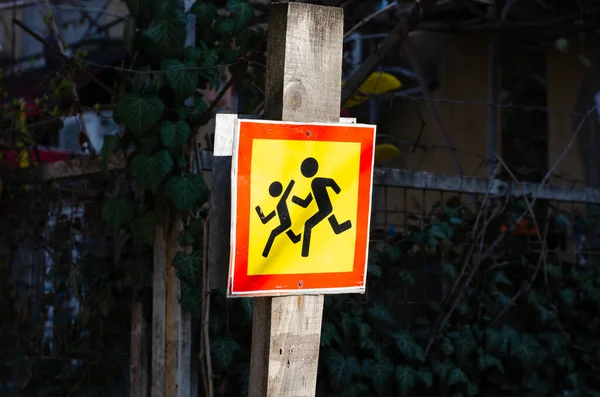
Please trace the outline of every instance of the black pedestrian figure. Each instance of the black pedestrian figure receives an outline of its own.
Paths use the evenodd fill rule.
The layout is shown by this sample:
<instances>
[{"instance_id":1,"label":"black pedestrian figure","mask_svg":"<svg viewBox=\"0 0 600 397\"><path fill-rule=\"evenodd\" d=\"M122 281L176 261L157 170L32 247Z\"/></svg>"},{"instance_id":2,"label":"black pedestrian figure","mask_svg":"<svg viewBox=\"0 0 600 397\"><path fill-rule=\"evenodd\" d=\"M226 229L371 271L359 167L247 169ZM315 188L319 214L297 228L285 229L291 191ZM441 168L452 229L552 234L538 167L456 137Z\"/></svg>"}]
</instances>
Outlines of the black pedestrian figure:
<instances>
[{"instance_id":1,"label":"black pedestrian figure","mask_svg":"<svg viewBox=\"0 0 600 397\"><path fill-rule=\"evenodd\" d=\"M274 228L271 232L268 240L262 254L265 259L268 255L276 237L285 231L291 241L295 244L300 241L300 235L295 235L291 229L291 220L286 202L294 185L295 181L291 180L283 194L282 193L283 188L281 183L277 181L273 182L269 187L269 194L273 197L281 196L276 206L276 209L266 216L263 213L259 205L255 207L256 211L263 224L267 223L276 215L278 216L280 225Z\"/></svg>"},{"instance_id":2,"label":"black pedestrian figure","mask_svg":"<svg viewBox=\"0 0 600 397\"><path fill-rule=\"evenodd\" d=\"M304 227L302 247L302 257L308 257L309 253L311 234L313 228L322 221L327 218L335 234L339 234L351 228L352 225L350 219L340 224L332 213L333 207L327 189L328 186L337 194L341 193L341 189L335 181L331 178L316 177L311 182L311 192L304 200L296 196L292 197L292 202L306 209L314 198L318 208L317 212L310 218L306 222ZM304 160L301 165L301 172L304 177L311 178L315 176L318 170L318 163L315 158L309 157Z\"/></svg>"}]
</instances>

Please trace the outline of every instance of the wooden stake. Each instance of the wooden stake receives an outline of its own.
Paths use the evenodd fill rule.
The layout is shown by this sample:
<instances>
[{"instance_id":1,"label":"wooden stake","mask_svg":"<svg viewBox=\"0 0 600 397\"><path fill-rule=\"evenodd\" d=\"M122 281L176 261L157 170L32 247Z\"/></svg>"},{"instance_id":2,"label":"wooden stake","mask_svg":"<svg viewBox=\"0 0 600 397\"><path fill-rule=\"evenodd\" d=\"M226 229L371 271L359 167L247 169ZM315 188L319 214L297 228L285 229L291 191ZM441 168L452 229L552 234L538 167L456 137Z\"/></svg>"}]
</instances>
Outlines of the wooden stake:
<instances>
[{"instance_id":1,"label":"wooden stake","mask_svg":"<svg viewBox=\"0 0 600 397\"><path fill-rule=\"evenodd\" d=\"M271 5L268 36L265 113L265 119L289 121L322 122L339 122L340 117L341 81L343 42L343 12L341 8L299 3L278 3ZM323 304L323 296L289 296L273 298L255 298L254 305L249 397L315 397Z\"/></svg>"},{"instance_id":2,"label":"wooden stake","mask_svg":"<svg viewBox=\"0 0 600 397\"><path fill-rule=\"evenodd\" d=\"M165 396L165 353L166 331L166 318L165 313L167 293L166 283L167 263L167 237L164 223L156 227L154 250L153 284L152 321L152 340L151 397L161 397Z\"/></svg>"},{"instance_id":3,"label":"wooden stake","mask_svg":"<svg viewBox=\"0 0 600 397\"><path fill-rule=\"evenodd\" d=\"M132 331L130 352L131 356L130 371L130 397L143 397L147 396L147 350L145 344L146 340L145 337L146 325L143 313L143 303L135 300L132 305L132 323L131 327Z\"/></svg>"}]
</instances>

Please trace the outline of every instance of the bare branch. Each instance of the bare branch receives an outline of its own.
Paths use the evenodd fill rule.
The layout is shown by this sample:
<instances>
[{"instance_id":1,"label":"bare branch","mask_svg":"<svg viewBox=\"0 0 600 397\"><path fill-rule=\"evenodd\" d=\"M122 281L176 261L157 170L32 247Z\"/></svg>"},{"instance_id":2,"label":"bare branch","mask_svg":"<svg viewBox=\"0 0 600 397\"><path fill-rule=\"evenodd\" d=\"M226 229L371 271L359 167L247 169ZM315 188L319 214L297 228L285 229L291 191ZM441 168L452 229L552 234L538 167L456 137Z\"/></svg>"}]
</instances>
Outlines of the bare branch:
<instances>
[{"instance_id":1,"label":"bare branch","mask_svg":"<svg viewBox=\"0 0 600 397\"><path fill-rule=\"evenodd\" d=\"M342 98L341 103L343 108L348 101L356 92L360 86L371 74L378 66L391 52L408 34L416 26L420 19L419 7L414 3L408 12L396 25L383 41L378 51L371 55L350 78L344 85L342 92Z\"/></svg>"}]
</instances>

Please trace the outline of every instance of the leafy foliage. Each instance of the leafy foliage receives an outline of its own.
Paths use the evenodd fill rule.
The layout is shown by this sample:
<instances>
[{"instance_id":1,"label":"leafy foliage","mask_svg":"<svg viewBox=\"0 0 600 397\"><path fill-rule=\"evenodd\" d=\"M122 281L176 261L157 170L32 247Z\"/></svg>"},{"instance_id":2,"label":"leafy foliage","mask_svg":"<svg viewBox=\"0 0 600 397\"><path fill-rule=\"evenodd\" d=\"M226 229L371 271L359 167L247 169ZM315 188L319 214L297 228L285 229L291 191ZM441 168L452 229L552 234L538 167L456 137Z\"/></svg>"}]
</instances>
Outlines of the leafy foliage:
<instances>
[{"instance_id":1,"label":"leafy foliage","mask_svg":"<svg viewBox=\"0 0 600 397\"><path fill-rule=\"evenodd\" d=\"M129 360L132 312L141 308L145 322L151 321L153 250L158 225L169 242L168 251L176 254L171 263L180 281L179 301L193 317L195 333L204 312L203 239L209 189L198 169L196 140L199 127L210 120L213 107L201 94L206 88L221 89L226 65L235 70L236 84L263 85L255 77L263 74L252 62L264 64L264 32L252 26L255 11L247 1L230 0L221 5L209 0L196 0L188 13L196 18L196 37L186 37L188 19L181 0L126 0L130 15L125 19L123 35L126 56L116 85L121 88L114 102L114 118L121 126L119 133L105 138L99 156L105 171L117 153L127 158L126 170L114 170L86 181L86 188L91 181L103 181L85 194L85 217L61 215L52 220L56 234L43 243L54 264L42 285L48 290L38 294L35 318L31 320L32 305L12 302L10 295L2 292L13 291L4 256L0 258L0 396L106 396L127 388L124 376ZM226 304L223 294L211 297L210 348L214 369L222 378L224 373L232 374L231 393L237 396L248 387L247 379L238 374L248 373L247 337L237 337L247 332L252 316L252 301L247 299ZM23 239L46 237L46 223L51 191L57 196L62 186L60 182L47 186L36 186L27 190L3 186L0 204L4 214L6 197L27 202L36 193L42 197L34 216L11 219L13 225L34 224L35 237L27 237L19 230L10 246L18 246ZM35 102L41 108L48 103L66 102L72 86L64 77L80 74L69 65L59 71L62 79L52 86L58 98ZM36 143L34 137L41 134L22 123L13 127L18 130L21 147L26 148ZM10 120L20 120L25 105L24 101L15 101ZM46 307L54 307L51 331L42 326L48 320ZM231 323L219 315L234 310ZM73 59L77 65L83 55L74 53ZM61 111L44 111L55 118ZM70 187L75 193L82 187Z\"/></svg>"},{"instance_id":2,"label":"leafy foliage","mask_svg":"<svg viewBox=\"0 0 600 397\"><path fill-rule=\"evenodd\" d=\"M337 296L327 298L321 340L322 351L319 380L321 396L355 394L355 384L367 385L356 393L361 396L422 395L500 396L521 395L531 396L593 395L600 386L594 374L600 359L594 352L598 352L599 340L595 334L600 321L593 320L600 303L597 292L600 287L599 267L582 267L564 263L559 266L554 253L545 250L541 259L547 263L547 279L537 267L540 257L519 248L521 243L510 236L492 249L487 257L473 259L469 245L478 246L476 216L455 198L435 206L430 216L412 218L409 233L394 236L386 243L371 247L369 267L377 269L369 273L367 297ZM430 298L416 316L405 318L404 305L396 303L403 298L413 284L417 286L428 285ZM498 218L500 224L511 218L511 211L524 210L516 200ZM499 236L488 229L483 251ZM442 255L439 241L445 241Z\"/></svg>"},{"instance_id":3,"label":"leafy foliage","mask_svg":"<svg viewBox=\"0 0 600 397\"><path fill-rule=\"evenodd\" d=\"M250 26L255 12L246 1L228 0L224 12L218 12L215 1L196 0L189 13L196 18L196 45L186 47L186 16L179 0L126 0L131 14L123 27L127 55L124 80L126 91L116 100L115 117L125 127L121 134L106 138L100 156L105 167L115 152L128 155L127 171L111 176L96 198L101 209L88 218L99 218L111 238L88 241L75 233L84 229L76 222L56 221L63 238L53 236L55 265L45 281L50 286L44 304L67 308L69 300L76 300L80 311L56 310L52 342L42 333L41 318L31 321L25 308L12 302L10 294L0 293L0 309L11 314L0 326L0 395L55 396L106 396L115 392L108 389L123 379L123 366L128 364L131 306L142 303L146 320L152 289L150 278L156 225L173 225L180 218L177 253L171 262L181 283L180 302L199 326L206 297L203 290L205 205L210 193L202 176L194 172L194 147L189 147L199 126L210 118L210 105L198 91L220 85L224 64L230 64L238 79L250 78L260 87L265 72L248 64L249 54L265 33ZM493 245L502 224L519 219L526 207L522 201L494 201L472 213L473 205L454 199L436 205L430 214L407 219L409 229L370 246L367 296L327 296L323 322L318 383L319 396L349 397L386 396L599 396L600 326L600 271L592 260L584 267L548 251L533 253L509 233L500 244ZM226 300L224 291L212 292L208 329L217 396L247 395L253 306L251 299ZM598 210L591 207L580 225L563 212L554 211L551 218L559 230L584 230L588 241L597 241ZM7 267L0 257L0 292L9 291Z\"/></svg>"}]
</instances>

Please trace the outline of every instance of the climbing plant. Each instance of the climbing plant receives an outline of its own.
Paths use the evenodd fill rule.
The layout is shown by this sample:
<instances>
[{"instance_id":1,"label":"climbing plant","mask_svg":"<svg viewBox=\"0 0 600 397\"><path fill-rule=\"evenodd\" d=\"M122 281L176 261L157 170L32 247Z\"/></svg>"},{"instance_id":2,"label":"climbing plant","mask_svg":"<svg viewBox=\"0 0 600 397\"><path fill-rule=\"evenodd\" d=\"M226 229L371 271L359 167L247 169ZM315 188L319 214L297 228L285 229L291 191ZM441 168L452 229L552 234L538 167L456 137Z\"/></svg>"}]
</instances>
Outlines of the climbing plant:
<instances>
[{"instance_id":1,"label":"climbing plant","mask_svg":"<svg viewBox=\"0 0 600 397\"><path fill-rule=\"evenodd\" d=\"M486 200L487 204L478 208L454 198L436 205L429 215L408 217L408 231L400 234L391 229L384 241L371 244L366 295L326 296L322 332L317 396L349 397L422 395L427 396L598 396L599 390L600 346L598 312L600 308L600 271L594 258L587 257L585 266L581 256L565 260L561 242L567 231L597 244L599 208L590 208L586 218L579 218L553 209L548 220L538 220L538 234L533 244L511 231L521 218L532 222L527 200ZM216 373L229 388L222 395L235 396L244 391L248 375L250 311L238 306L227 309L224 295L219 295L211 318L211 336L228 335L219 345Z\"/></svg>"},{"instance_id":2,"label":"climbing plant","mask_svg":"<svg viewBox=\"0 0 600 397\"><path fill-rule=\"evenodd\" d=\"M4 308L0 323L0 394L14 396L102 396L119 394L127 385L132 301L144 302L145 317L151 318L153 250L156 227L162 224L167 234L175 230L178 245L184 249L171 261L181 282L180 302L198 323L202 294L203 233L209 189L199 170L197 138L199 128L210 120L226 90L234 83L263 86L265 40L263 30L254 25L254 11L247 1L229 0L220 4L207 0L197 0L186 12L183 0L127 0L129 15L124 24L125 60L119 70L118 92L112 104L97 104L96 110L113 109L114 118L122 127L120 133L106 136L99 157L105 170L114 158L126 157L126 167L85 182L86 213L82 216L57 215L48 244L43 228L48 219L48 203L62 202L65 188L74 189L64 183L41 184L25 189L20 185L4 186L2 209L30 215L40 227L33 238L53 258L53 269L45 277L46 290L41 305L54 307L53 328L50 332L44 326L45 317L31 320L25 305L15 304L12 294L10 266L0 266L3 281L0 308ZM86 69L85 54L77 52L72 69L60 70L52 84L57 98L41 98L35 101L46 115L54 121L79 107L63 109L54 105L68 100L71 86L68 73ZM24 104L16 100L4 113L4 124L10 121L21 134L20 147L27 149L39 143L32 134L36 125L18 117L23 112ZM217 320L211 323L211 330L219 334L212 341L216 370L229 366L226 355L236 342L220 334ZM24 237L15 230L28 222L27 217L11 217L2 227L16 241ZM207 89L218 92L216 100L208 100L202 95ZM195 37L188 34L190 23L195 24ZM226 68L232 79L224 78ZM44 20L51 21L53 15L46 15ZM35 212L26 208L38 205Z\"/></svg>"},{"instance_id":3,"label":"climbing plant","mask_svg":"<svg viewBox=\"0 0 600 397\"><path fill-rule=\"evenodd\" d=\"M52 246L53 271L46 275L43 305L55 307L51 342L45 332L44 319L32 319L25 305L16 305L6 258L0 262L0 396L115 396L126 386L132 300L143 302L149 319L154 232L159 224L177 232L177 243L184 249L171 261L181 282L181 303L198 324L204 296L202 292L204 227L209 190L198 170L196 139L198 128L210 119L218 101L207 101L200 93L207 87L222 92L223 70L228 67L235 81L250 80L254 86L263 87L264 31L252 26L254 10L242 0L227 0L223 11L209 0L197 0L186 14L180 0L127 0L130 14L123 29L126 54L113 116L123 127L120 134L106 137L99 156L106 167L112 156L125 155L126 168L94 182L91 195L84 218L67 218L60 207L50 235L22 230L21 226L47 222L48 202L61 199L61 183L0 187L3 230L11 230L13 242L28 238ZM429 215L407 219L408 229L400 234L390 229L384 241L370 245L366 295L326 296L319 360L318 395L341 397L418 395L431 396L598 396L599 392L600 332L600 273L593 257L568 261L556 254L556 241L566 229L596 245L599 210L589 207L586 217L578 219L554 209L550 220L536 223L536 251L506 229L531 210L526 199L509 201L487 198L477 207L454 198L436 205ZM252 304L248 299L226 300L224 290L212 293L208 325L215 396L247 395L251 338ZM27 148L35 142L34 126L22 120L24 104L17 100L4 110L2 121L21 132L18 148ZM50 84L57 97L68 97L67 73ZM61 111L47 98L39 99L53 123ZM188 19L195 20L195 45L186 45Z\"/></svg>"}]
</instances>

